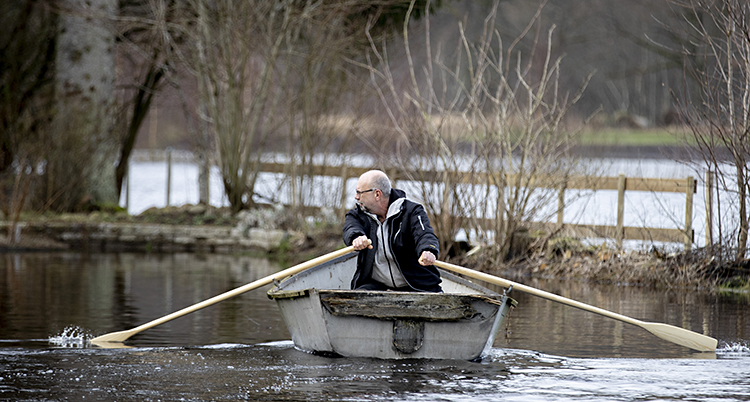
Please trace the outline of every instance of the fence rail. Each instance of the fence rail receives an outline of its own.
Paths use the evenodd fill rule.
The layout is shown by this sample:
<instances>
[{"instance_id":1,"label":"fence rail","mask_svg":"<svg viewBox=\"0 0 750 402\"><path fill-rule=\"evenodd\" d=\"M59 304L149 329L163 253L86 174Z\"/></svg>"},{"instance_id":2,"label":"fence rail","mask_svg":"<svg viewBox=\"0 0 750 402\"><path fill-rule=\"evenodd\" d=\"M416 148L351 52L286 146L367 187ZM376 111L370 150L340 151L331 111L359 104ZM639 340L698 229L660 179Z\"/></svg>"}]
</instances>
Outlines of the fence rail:
<instances>
[{"instance_id":1,"label":"fence rail","mask_svg":"<svg viewBox=\"0 0 750 402\"><path fill-rule=\"evenodd\" d=\"M559 178L539 177L530 185L558 191L557 222L533 222L529 224L534 228L539 228L574 237L595 237L615 239L618 247L622 247L623 240L638 240L683 243L686 250L690 249L694 240L693 219L693 196L697 190L696 180L690 176L680 179L666 179L631 177L621 175L614 177L576 176L565 179L564 186L550 184L562 182ZM625 191L634 191L682 193L686 195L684 227L679 228L656 228L624 226L625 204ZM565 192L569 190L614 190L618 191L617 204L617 222L615 226L564 223ZM350 195L346 185L349 179L358 177L370 168L344 166L306 165L304 175L338 177L342 182L340 205L342 209ZM496 174L459 172L449 172L451 182L463 184L514 183L515 176L500 177ZM393 181L400 180L409 180L416 177L423 181L441 182L445 180L446 172L436 171L402 171L390 168L387 172ZM711 176L710 171L706 177L706 246L712 243L711 235L712 217ZM259 172L289 174L299 171L299 166L285 163L261 163ZM494 223L492 219L479 219L480 227L491 228ZM171 165L171 158L167 157L167 163Z\"/></svg>"},{"instance_id":2,"label":"fence rail","mask_svg":"<svg viewBox=\"0 0 750 402\"><path fill-rule=\"evenodd\" d=\"M681 179L666 179L631 177L621 175L614 177L577 176L566 179L564 187L555 189L559 191L557 215L557 222L533 222L532 226L576 237L598 237L615 239L618 247L622 247L623 240L638 240L683 243L686 250L690 249L694 240L694 232L692 228L693 196L696 192L696 180L691 176ZM683 228L653 228L624 226L625 191L669 192L686 194L685 221ZM574 189L579 190L618 190L617 226L573 224L563 222L565 191ZM341 206L349 195L346 186L347 179L356 178L370 168L339 166L312 165L305 167L307 175L341 177L343 184L341 198ZM426 171L414 172L391 169L387 172L393 181L415 177L427 181L442 181L446 173L437 171ZM492 179L498 182L497 178L485 173L471 173L451 172L453 182L464 184L483 184ZM278 163L263 163L259 171L273 173L287 173L292 171L292 165ZM561 180L541 177L534 184L541 188L546 188L543 184L557 182ZM479 224L484 228L492 228L493 220L485 219ZM505 182L513 183L514 176L505 177ZM712 215L707 210L707 220Z\"/></svg>"}]
</instances>

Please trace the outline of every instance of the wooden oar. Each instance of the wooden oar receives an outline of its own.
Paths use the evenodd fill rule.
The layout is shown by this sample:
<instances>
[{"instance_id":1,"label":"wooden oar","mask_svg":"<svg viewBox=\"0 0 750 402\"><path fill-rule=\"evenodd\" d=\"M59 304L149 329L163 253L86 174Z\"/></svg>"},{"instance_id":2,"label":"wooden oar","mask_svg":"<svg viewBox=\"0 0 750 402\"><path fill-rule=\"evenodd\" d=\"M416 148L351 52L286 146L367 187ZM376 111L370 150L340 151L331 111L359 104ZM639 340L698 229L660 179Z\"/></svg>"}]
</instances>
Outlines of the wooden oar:
<instances>
[{"instance_id":1,"label":"wooden oar","mask_svg":"<svg viewBox=\"0 0 750 402\"><path fill-rule=\"evenodd\" d=\"M495 276L437 260L434 265L463 275L505 287L512 287L517 290L550 300L595 313L624 322L638 326L665 340L702 352L710 352L715 351L718 341L713 338L685 329L662 323L645 322L557 295Z\"/></svg>"},{"instance_id":2,"label":"wooden oar","mask_svg":"<svg viewBox=\"0 0 750 402\"><path fill-rule=\"evenodd\" d=\"M109 333L89 340L93 344L108 342L123 342L132 336L145 330L172 320L251 290L270 284L275 280L279 280L291 275L296 274L307 269L354 251L353 246L344 248L308 261L287 269L268 276L206 300L144 324L129 330Z\"/></svg>"}]
</instances>

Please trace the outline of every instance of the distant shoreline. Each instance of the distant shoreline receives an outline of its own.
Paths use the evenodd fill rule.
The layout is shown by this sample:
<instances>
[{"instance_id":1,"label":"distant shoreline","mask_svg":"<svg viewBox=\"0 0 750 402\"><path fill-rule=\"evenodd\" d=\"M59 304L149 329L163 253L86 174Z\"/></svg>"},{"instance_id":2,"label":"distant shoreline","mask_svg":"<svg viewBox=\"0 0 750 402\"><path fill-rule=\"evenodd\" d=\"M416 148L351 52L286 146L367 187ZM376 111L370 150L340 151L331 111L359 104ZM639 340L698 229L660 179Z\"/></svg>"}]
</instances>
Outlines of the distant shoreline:
<instances>
[{"instance_id":1,"label":"distant shoreline","mask_svg":"<svg viewBox=\"0 0 750 402\"><path fill-rule=\"evenodd\" d=\"M674 161L690 159L691 154L696 155L698 150L691 150L681 145L623 145L597 144L595 145L580 145L573 147L571 152L573 156L588 158L612 158L631 159L670 160ZM197 160L193 151L180 149L135 149L131 156L131 162L165 162L168 154L174 163L193 163ZM366 153L366 146L353 148L352 153ZM462 145L460 151L470 153L470 145Z\"/></svg>"},{"instance_id":2,"label":"distant shoreline","mask_svg":"<svg viewBox=\"0 0 750 402\"><path fill-rule=\"evenodd\" d=\"M582 145L574 148L573 152L580 157L603 158L642 159L648 159L655 160L659 159L666 160L684 160L689 159L689 152L685 147L669 145L663 146L641 146L629 145L625 146L609 145Z\"/></svg>"}]
</instances>

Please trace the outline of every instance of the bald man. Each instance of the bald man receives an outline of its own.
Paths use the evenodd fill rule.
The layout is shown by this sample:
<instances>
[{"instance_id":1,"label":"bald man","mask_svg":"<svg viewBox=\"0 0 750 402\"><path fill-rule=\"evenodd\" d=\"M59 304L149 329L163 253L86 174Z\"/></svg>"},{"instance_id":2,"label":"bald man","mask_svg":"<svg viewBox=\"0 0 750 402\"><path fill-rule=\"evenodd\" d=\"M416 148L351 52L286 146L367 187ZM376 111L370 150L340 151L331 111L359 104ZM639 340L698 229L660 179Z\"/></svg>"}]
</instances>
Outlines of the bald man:
<instances>
[{"instance_id":1,"label":"bald man","mask_svg":"<svg viewBox=\"0 0 750 402\"><path fill-rule=\"evenodd\" d=\"M377 170L370 170L359 177L355 194L356 206L347 212L343 230L343 239L346 245L351 245L359 252L356 271L352 283L352 289L367 290L383 290L441 292L439 271L432 265L439 254L438 239L433 230L422 205L407 199L404 191L392 188L391 182L384 172Z\"/></svg>"}]
</instances>

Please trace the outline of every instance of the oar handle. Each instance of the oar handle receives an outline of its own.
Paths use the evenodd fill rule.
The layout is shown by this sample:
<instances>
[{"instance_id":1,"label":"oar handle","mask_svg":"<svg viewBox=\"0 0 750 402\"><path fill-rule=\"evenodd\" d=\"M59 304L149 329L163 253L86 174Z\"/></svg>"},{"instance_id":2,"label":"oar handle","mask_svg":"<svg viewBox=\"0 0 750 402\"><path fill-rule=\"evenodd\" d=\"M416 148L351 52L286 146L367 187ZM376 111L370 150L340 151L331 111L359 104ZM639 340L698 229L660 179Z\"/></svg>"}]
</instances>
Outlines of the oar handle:
<instances>
[{"instance_id":1,"label":"oar handle","mask_svg":"<svg viewBox=\"0 0 750 402\"><path fill-rule=\"evenodd\" d=\"M203 301L142 325L135 328L142 331L167 322L182 316L196 311L263 286L271 284L275 280L277 281L338 257L346 254L355 250L351 246L328 254L265 277L245 285Z\"/></svg>"},{"instance_id":2,"label":"oar handle","mask_svg":"<svg viewBox=\"0 0 750 402\"><path fill-rule=\"evenodd\" d=\"M635 325L641 325L643 322L639 320L616 313L567 298L535 288L485 273L445 262L440 261L436 261L434 265L449 270L490 283L493 283L507 288L512 286L516 290L550 300L588 311L628 323Z\"/></svg>"}]
</instances>

